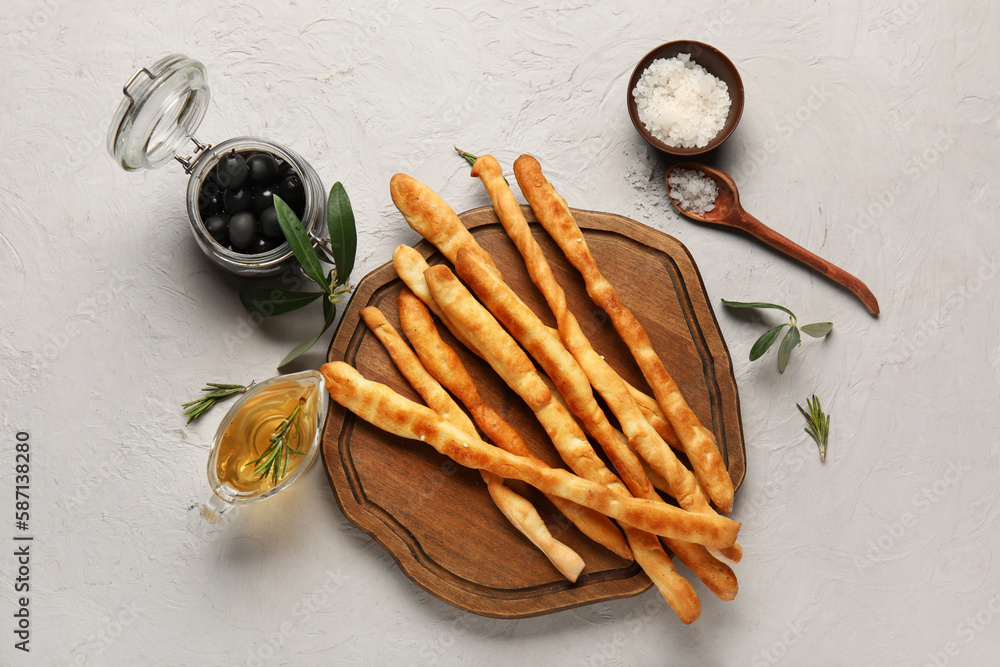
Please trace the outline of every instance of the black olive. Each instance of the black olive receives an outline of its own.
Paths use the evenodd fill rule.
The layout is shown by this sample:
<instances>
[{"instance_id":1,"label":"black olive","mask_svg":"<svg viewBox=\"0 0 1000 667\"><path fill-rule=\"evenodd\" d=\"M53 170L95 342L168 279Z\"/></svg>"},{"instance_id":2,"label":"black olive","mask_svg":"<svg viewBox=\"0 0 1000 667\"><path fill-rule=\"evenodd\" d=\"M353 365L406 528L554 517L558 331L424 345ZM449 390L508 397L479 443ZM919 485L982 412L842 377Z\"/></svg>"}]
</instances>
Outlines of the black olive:
<instances>
[{"instance_id":1,"label":"black olive","mask_svg":"<svg viewBox=\"0 0 1000 667\"><path fill-rule=\"evenodd\" d=\"M231 215L242 212L250 211L252 207L252 196L251 192L247 187L235 190L225 190L223 194L223 202L225 207L225 211Z\"/></svg>"},{"instance_id":2,"label":"black olive","mask_svg":"<svg viewBox=\"0 0 1000 667\"><path fill-rule=\"evenodd\" d=\"M277 178L279 166L277 160L270 153L257 153L247 158L248 175L249 181L256 185L269 185Z\"/></svg>"},{"instance_id":3,"label":"black olive","mask_svg":"<svg viewBox=\"0 0 1000 667\"><path fill-rule=\"evenodd\" d=\"M224 207L221 192L206 192L203 188L199 196L198 204L199 212L203 220L204 220L222 211Z\"/></svg>"},{"instance_id":4,"label":"black olive","mask_svg":"<svg viewBox=\"0 0 1000 667\"><path fill-rule=\"evenodd\" d=\"M259 218L266 209L274 207L273 196L275 193L275 188L269 184L265 186L254 190L252 196L252 210Z\"/></svg>"},{"instance_id":5,"label":"black olive","mask_svg":"<svg viewBox=\"0 0 1000 667\"><path fill-rule=\"evenodd\" d=\"M272 250L277 247L277 243L274 241L265 237L260 237L253 251L254 254L259 254L271 251Z\"/></svg>"},{"instance_id":6,"label":"black olive","mask_svg":"<svg viewBox=\"0 0 1000 667\"><path fill-rule=\"evenodd\" d=\"M258 217L260 229L263 235L276 240L284 241L284 235L278 222L278 218L275 208L272 206L262 212Z\"/></svg>"},{"instance_id":7,"label":"black olive","mask_svg":"<svg viewBox=\"0 0 1000 667\"><path fill-rule=\"evenodd\" d=\"M217 194L221 193L222 189L218 184L216 180L210 175L210 177L206 179L202 186L201 191L202 194Z\"/></svg>"},{"instance_id":8,"label":"black olive","mask_svg":"<svg viewBox=\"0 0 1000 667\"><path fill-rule=\"evenodd\" d=\"M217 179L216 169L211 169L208 173L203 183L202 188L208 188L213 191L221 191L222 188Z\"/></svg>"},{"instance_id":9,"label":"black olive","mask_svg":"<svg viewBox=\"0 0 1000 667\"><path fill-rule=\"evenodd\" d=\"M247 162L244 158L233 150L221 159L216 168L216 178L219 184L224 188L231 190L235 190L242 187L247 178L248 172Z\"/></svg>"},{"instance_id":10,"label":"black olive","mask_svg":"<svg viewBox=\"0 0 1000 667\"><path fill-rule=\"evenodd\" d=\"M205 222L205 228L215 241L225 247L229 242L229 229L230 217L223 213L212 215Z\"/></svg>"},{"instance_id":11,"label":"black olive","mask_svg":"<svg viewBox=\"0 0 1000 667\"><path fill-rule=\"evenodd\" d=\"M304 187L301 180L297 174L293 173L284 177L278 184L277 189L277 193L288 206L294 210L299 210L304 206L305 200L305 194Z\"/></svg>"},{"instance_id":12,"label":"black olive","mask_svg":"<svg viewBox=\"0 0 1000 667\"><path fill-rule=\"evenodd\" d=\"M245 212L235 214L231 217L229 225L229 238L234 248L240 251L245 252L255 246L257 241L257 222L252 214Z\"/></svg>"}]
</instances>

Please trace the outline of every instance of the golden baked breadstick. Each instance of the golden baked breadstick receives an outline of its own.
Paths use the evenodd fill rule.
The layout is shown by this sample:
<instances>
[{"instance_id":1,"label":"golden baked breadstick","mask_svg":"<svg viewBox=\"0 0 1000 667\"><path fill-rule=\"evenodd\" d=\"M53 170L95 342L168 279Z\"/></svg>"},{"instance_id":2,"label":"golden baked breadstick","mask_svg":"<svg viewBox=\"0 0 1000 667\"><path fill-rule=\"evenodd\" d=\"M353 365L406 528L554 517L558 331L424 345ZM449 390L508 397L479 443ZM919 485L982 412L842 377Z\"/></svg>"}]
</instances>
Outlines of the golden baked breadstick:
<instances>
[{"instance_id":1,"label":"golden baked breadstick","mask_svg":"<svg viewBox=\"0 0 1000 667\"><path fill-rule=\"evenodd\" d=\"M662 540L678 559L686 565L704 583L707 588L721 600L730 601L736 597L739 588L737 579L732 569L725 560L718 556L726 551L663 536Z\"/></svg>"},{"instance_id":2,"label":"golden baked breadstick","mask_svg":"<svg viewBox=\"0 0 1000 667\"><path fill-rule=\"evenodd\" d=\"M639 458L629 447L626 438L612 427L592 394L587 375L553 332L483 263L479 256L462 249L458 255L456 268L460 276L480 298L483 304L538 363L553 381L571 411L597 440L631 493L638 498L660 500L644 471ZM691 560L692 549L679 550L674 542L668 546L722 599L732 600L737 589L736 579L730 568L721 562L714 563L710 569L699 567L716 560L707 553ZM694 478L661 440L656 454L666 453L675 465L669 469L671 492L680 499L683 509L715 515ZM649 427L638 413L635 420ZM662 460L651 457L657 464Z\"/></svg>"},{"instance_id":3,"label":"golden baked breadstick","mask_svg":"<svg viewBox=\"0 0 1000 667\"><path fill-rule=\"evenodd\" d=\"M400 245L395 248L392 256L393 266L397 274L405 284L439 319L443 319L443 315L432 299L423 274L429 266L421 254L413 248L405 245Z\"/></svg>"},{"instance_id":4,"label":"golden baked breadstick","mask_svg":"<svg viewBox=\"0 0 1000 667\"><path fill-rule=\"evenodd\" d=\"M515 163L515 177L539 221L559 246L569 261L582 275L591 299L606 311L619 334L631 352L665 414L682 442L696 475L707 493L722 511L731 513L733 501L733 485L713 436L700 422L691 410L653 348L648 336L634 315L623 306L614 289L601 273L565 201L545 178L537 161L532 156L522 155Z\"/></svg>"},{"instance_id":5,"label":"golden baked breadstick","mask_svg":"<svg viewBox=\"0 0 1000 667\"><path fill-rule=\"evenodd\" d=\"M477 437L476 429L471 420L428 372L381 312L375 307L366 307L360 311L360 315L370 329L383 344L393 361L404 377L424 400L428 406L448 421L470 436ZM574 583L585 566L583 559L569 547L555 539L531 503L504 485L503 479L485 470L480 470L481 474L496 505L508 520L543 553L562 575Z\"/></svg>"},{"instance_id":6,"label":"golden baked breadstick","mask_svg":"<svg viewBox=\"0 0 1000 667\"><path fill-rule=\"evenodd\" d=\"M504 516L544 554L558 571L570 581L575 583L586 564L578 553L554 537L536 509L529 501L504 485L502 478L486 472L489 493Z\"/></svg>"},{"instance_id":7,"label":"golden baked breadstick","mask_svg":"<svg viewBox=\"0 0 1000 667\"><path fill-rule=\"evenodd\" d=\"M684 451L683 446L669 422L655 399L642 392L626 381L625 384L628 391L639 408L646 420L668 445L680 451Z\"/></svg>"},{"instance_id":8,"label":"golden baked breadstick","mask_svg":"<svg viewBox=\"0 0 1000 667\"><path fill-rule=\"evenodd\" d=\"M622 524L636 560L664 598L684 624L691 624L700 616L701 606L700 600L690 583L677 571L670 557L665 551L656 535L627 524Z\"/></svg>"},{"instance_id":9,"label":"golden baked breadstick","mask_svg":"<svg viewBox=\"0 0 1000 667\"><path fill-rule=\"evenodd\" d=\"M440 265L429 268L424 274L434 299L452 322L468 335L486 360L506 384L526 402L546 431L564 462L581 477L599 481L607 485L620 484L620 480L609 470L593 449L586 436L563 405L556 400L537 372L533 362L496 320L472 295L446 266Z\"/></svg>"},{"instance_id":10,"label":"golden baked breadstick","mask_svg":"<svg viewBox=\"0 0 1000 667\"><path fill-rule=\"evenodd\" d=\"M495 213L524 260L529 276L546 300L558 323L559 334L565 346L584 370L590 383L606 402L628 436L628 445L642 457L641 462L651 462L665 491L677 499L682 507L692 511L713 512L700 484L667 447L667 440L678 448L680 444L669 422L654 416L646 419L636 399L660 412L656 400L642 394L622 379L612 367L593 348L567 304L565 294L553 275L547 259L531 233L529 226L503 175L499 164L492 156L484 155L478 158L472 169L472 175L479 177L491 199ZM731 588L717 593L726 600L735 594L735 578L730 571ZM742 553L737 544L723 555L737 563ZM494 282L485 286L487 290L501 290L507 287Z\"/></svg>"},{"instance_id":11,"label":"golden baked breadstick","mask_svg":"<svg viewBox=\"0 0 1000 667\"><path fill-rule=\"evenodd\" d=\"M441 251L449 261L453 262L460 248L468 248L480 254L493 270L498 270L487 252L482 249L454 212L440 196L427 186L408 175L400 173L393 176L390 182L390 189L392 200L409 225Z\"/></svg>"},{"instance_id":12,"label":"golden baked breadstick","mask_svg":"<svg viewBox=\"0 0 1000 667\"><path fill-rule=\"evenodd\" d=\"M555 385L570 411L579 419L585 430L597 439L620 476L632 493L638 497L650 497L656 495L635 453L618 439L615 431L594 398L587 376L559 339L513 291L493 274L478 256L463 249L458 254L455 266L458 274L486 308L533 359L538 363Z\"/></svg>"},{"instance_id":13,"label":"golden baked breadstick","mask_svg":"<svg viewBox=\"0 0 1000 667\"><path fill-rule=\"evenodd\" d=\"M601 485L556 468L541 468L525 457L520 457L466 435L430 409L407 399L384 385L366 380L352 367L342 362L330 362L321 367L328 390L335 401L368 422L397 436L425 442L465 467L487 470L507 479L518 479L544 492L554 494L592 508L622 522L653 533L718 547L725 547L734 543L741 524L728 518L692 514L663 503L624 497Z\"/></svg>"},{"instance_id":14,"label":"golden baked breadstick","mask_svg":"<svg viewBox=\"0 0 1000 667\"><path fill-rule=\"evenodd\" d=\"M365 380L356 370L342 362L324 364L321 370L332 398L346 408L372 424L401 437L424 441L465 467L488 469L502 476L523 481L547 493L551 493L592 508L622 521L636 560L644 569L683 622L692 623L700 614L700 603L689 583L676 571L653 533L672 531L662 514L664 509L683 512L668 505L622 496L603 485L578 477L564 470L537 465L530 459L511 454L464 434L433 411L408 400L383 385ZM652 530L648 532L634 528L633 524Z\"/></svg>"},{"instance_id":15,"label":"golden baked breadstick","mask_svg":"<svg viewBox=\"0 0 1000 667\"><path fill-rule=\"evenodd\" d=\"M429 292L423 273L429 266L421 254L410 246L400 245L393 252L393 265L397 274L410 291L420 299L446 326L453 335L468 349L478 354L472 345L448 320L434 301Z\"/></svg>"},{"instance_id":16,"label":"golden baked breadstick","mask_svg":"<svg viewBox=\"0 0 1000 667\"><path fill-rule=\"evenodd\" d=\"M466 406L478 426L493 443L512 453L534 459L526 444L516 430L483 401L473 379L457 354L441 337L425 304L408 289L403 288L398 297L398 308L402 330L428 372ZM623 558L632 559L632 553L621 531L604 515L553 495L547 495L548 499L584 534ZM546 465L541 460L535 459L540 465Z\"/></svg>"},{"instance_id":17,"label":"golden baked breadstick","mask_svg":"<svg viewBox=\"0 0 1000 667\"><path fill-rule=\"evenodd\" d=\"M707 509L707 501L690 472L681 464L644 417L629 392L627 384L593 348L572 312L568 309L564 292L556 280L542 251L533 237L523 214L503 176L499 164L491 155L479 156L472 170L472 174L479 177L490 197L497 215L525 262L530 278L543 295L558 323L559 334L566 348L581 366L589 381L604 399L621 424L630 444L670 485L670 492L686 510L701 511ZM498 285L487 285L486 289L495 290Z\"/></svg>"},{"instance_id":18,"label":"golden baked breadstick","mask_svg":"<svg viewBox=\"0 0 1000 667\"><path fill-rule=\"evenodd\" d=\"M379 340L404 378L417 392L429 407L458 428L471 436L478 435L475 426L469 417L426 370L414 353L378 308L370 306L360 310L359 314L366 325Z\"/></svg>"},{"instance_id":19,"label":"golden baked breadstick","mask_svg":"<svg viewBox=\"0 0 1000 667\"><path fill-rule=\"evenodd\" d=\"M437 266L426 270L425 276L432 295L443 311L475 344L485 359L513 390L521 396L533 411L562 457L572 470L586 479L602 484L624 498L631 497L629 490L599 459L582 431L562 403L554 398L535 370L531 361L488 311L465 289L447 267ZM695 618L700 612L700 601L696 609L691 606L691 600L698 600L688 582L679 576L655 536L626 521L622 525L637 561L671 605L678 604L683 607L673 607L680 618ZM477 256L464 249L459 252L459 259ZM658 498L651 503L662 504L662 500ZM555 338L563 353L568 355Z\"/></svg>"}]
</instances>

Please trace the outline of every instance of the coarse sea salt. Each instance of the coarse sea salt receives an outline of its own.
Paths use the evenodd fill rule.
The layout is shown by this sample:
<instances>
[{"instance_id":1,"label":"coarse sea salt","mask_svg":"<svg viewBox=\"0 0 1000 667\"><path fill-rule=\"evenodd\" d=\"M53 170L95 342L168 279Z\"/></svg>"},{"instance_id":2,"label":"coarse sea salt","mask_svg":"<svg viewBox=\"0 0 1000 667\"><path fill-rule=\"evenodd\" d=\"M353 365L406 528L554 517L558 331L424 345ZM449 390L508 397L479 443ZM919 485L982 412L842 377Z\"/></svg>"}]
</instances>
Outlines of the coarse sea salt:
<instances>
[{"instance_id":1,"label":"coarse sea salt","mask_svg":"<svg viewBox=\"0 0 1000 667\"><path fill-rule=\"evenodd\" d=\"M644 70L632 92L640 121L655 138L670 146L680 148L703 148L723 129L729 112L731 101L726 83L711 74L692 60L690 54L683 53L672 58L655 60Z\"/></svg>"},{"instance_id":2,"label":"coarse sea salt","mask_svg":"<svg viewBox=\"0 0 1000 667\"><path fill-rule=\"evenodd\" d=\"M700 171L689 169L674 169L668 178L669 194L679 208L697 214L702 215L714 209L716 200L718 196L718 187L714 180Z\"/></svg>"}]
</instances>

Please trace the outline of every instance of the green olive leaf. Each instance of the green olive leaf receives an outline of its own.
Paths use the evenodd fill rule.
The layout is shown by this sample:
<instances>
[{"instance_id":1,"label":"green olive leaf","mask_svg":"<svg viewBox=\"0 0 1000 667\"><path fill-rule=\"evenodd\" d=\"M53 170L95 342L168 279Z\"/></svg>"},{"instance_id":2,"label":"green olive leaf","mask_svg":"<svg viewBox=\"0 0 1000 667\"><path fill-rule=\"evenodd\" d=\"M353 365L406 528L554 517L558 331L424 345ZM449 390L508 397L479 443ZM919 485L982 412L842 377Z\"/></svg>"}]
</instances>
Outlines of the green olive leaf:
<instances>
[{"instance_id":1,"label":"green olive leaf","mask_svg":"<svg viewBox=\"0 0 1000 667\"><path fill-rule=\"evenodd\" d=\"M279 224L296 258L307 276L322 287L325 291L329 290L324 281L322 266L309 236L298 217L279 196L274 195L273 200L277 215Z\"/></svg>"},{"instance_id":2,"label":"green olive leaf","mask_svg":"<svg viewBox=\"0 0 1000 667\"><path fill-rule=\"evenodd\" d=\"M332 255L337 272L337 285L346 284L353 269L356 257L357 243L357 237L355 217L349 198L343 185L338 181L331 187L327 207L327 222L329 230Z\"/></svg>"},{"instance_id":3,"label":"green olive leaf","mask_svg":"<svg viewBox=\"0 0 1000 667\"><path fill-rule=\"evenodd\" d=\"M765 354L775 341L783 328L790 325L786 323L777 326L764 333L754 344L751 349L749 357L749 361L755 361Z\"/></svg>"},{"instance_id":4,"label":"green olive leaf","mask_svg":"<svg viewBox=\"0 0 1000 667\"><path fill-rule=\"evenodd\" d=\"M762 308L777 309L785 312L794 318L796 316L790 310L782 306L775 304L760 302L738 302L721 299L722 303L726 306L732 308L740 308L744 309L751 308Z\"/></svg>"},{"instance_id":5,"label":"green olive leaf","mask_svg":"<svg viewBox=\"0 0 1000 667\"><path fill-rule=\"evenodd\" d=\"M279 368L286 365L312 347L332 324L336 317L337 305L349 291L347 283L355 263L357 247L357 234L354 213L343 185L337 181L330 191L327 203L327 224L330 234L329 245L326 239L318 239L314 246L313 238L290 207L278 196L273 197L279 225L303 273L321 288L321 292L296 291L279 288L248 288L240 291L240 300L251 314L262 317L270 317L283 314L302 307L322 297L324 323L323 328L316 334L298 345L281 360ZM324 263L335 267L325 272Z\"/></svg>"},{"instance_id":6,"label":"green olive leaf","mask_svg":"<svg viewBox=\"0 0 1000 667\"><path fill-rule=\"evenodd\" d=\"M805 325L800 327L800 331L812 337L819 338L823 337L830 333L833 327L833 322L821 322Z\"/></svg>"},{"instance_id":7,"label":"green olive leaf","mask_svg":"<svg viewBox=\"0 0 1000 667\"><path fill-rule=\"evenodd\" d=\"M278 365L279 368L286 365L312 347L332 324L336 311L335 304L334 307L329 309L329 312L325 319L324 327L316 334L298 345L285 356Z\"/></svg>"},{"instance_id":8,"label":"green olive leaf","mask_svg":"<svg viewBox=\"0 0 1000 667\"><path fill-rule=\"evenodd\" d=\"M800 336L797 327L791 326L783 339L779 349L778 362L779 373L783 373L788 363L792 351L799 342Z\"/></svg>"},{"instance_id":9,"label":"green olive leaf","mask_svg":"<svg viewBox=\"0 0 1000 667\"><path fill-rule=\"evenodd\" d=\"M739 302L722 299L722 303L727 307L739 309L775 309L787 313L790 317L790 321L786 324L779 325L765 332L753 345L750 352L750 362L763 356L774 343L783 328L788 325L789 330L785 335L779 347L778 360L779 372L783 373L789 361L791 353L801 341L800 332L816 338L821 338L829 334L832 330L833 326L832 322L819 322L799 327L795 314L787 308L781 305L763 302Z\"/></svg>"},{"instance_id":10,"label":"green olive leaf","mask_svg":"<svg viewBox=\"0 0 1000 667\"><path fill-rule=\"evenodd\" d=\"M247 288L240 291L239 298L249 313L262 317L270 317L284 314L303 307L324 295L324 292L305 292L295 291L279 288Z\"/></svg>"}]
</instances>

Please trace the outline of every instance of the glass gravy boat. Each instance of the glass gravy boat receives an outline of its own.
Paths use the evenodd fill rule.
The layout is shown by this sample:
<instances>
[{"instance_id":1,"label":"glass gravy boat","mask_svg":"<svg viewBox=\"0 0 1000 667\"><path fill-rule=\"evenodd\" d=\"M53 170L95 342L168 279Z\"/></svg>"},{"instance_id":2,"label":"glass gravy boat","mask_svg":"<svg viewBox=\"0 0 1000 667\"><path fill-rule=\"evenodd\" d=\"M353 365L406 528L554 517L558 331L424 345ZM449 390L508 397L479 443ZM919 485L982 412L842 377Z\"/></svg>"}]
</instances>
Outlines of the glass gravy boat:
<instances>
[{"instance_id":1,"label":"glass gravy boat","mask_svg":"<svg viewBox=\"0 0 1000 667\"><path fill-rule=\"evenodd\" d=\"M207 466L208 480L213 493L202 509L202 515L214 524L234 506L251 504L273 496L288 487L306 472L316 459L321 445L323 427L327 415L329 398L322 375L315 370L278 376L250 388L230 409L217 430ZM299 416L288 429L289 448L280 451L270 472L260 475L262 458L276 429L296 408Z\"/></svg>"}]
</instances>

